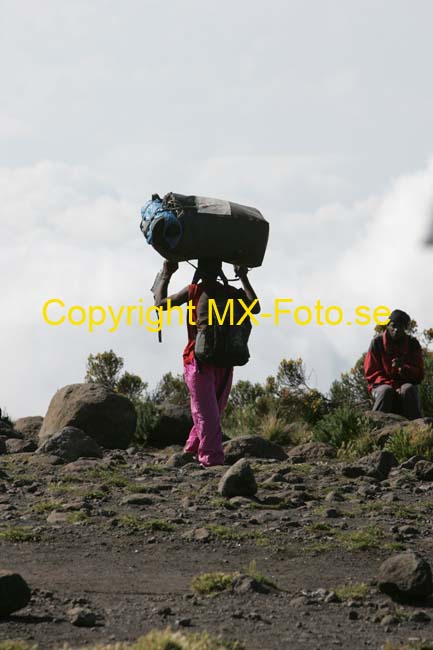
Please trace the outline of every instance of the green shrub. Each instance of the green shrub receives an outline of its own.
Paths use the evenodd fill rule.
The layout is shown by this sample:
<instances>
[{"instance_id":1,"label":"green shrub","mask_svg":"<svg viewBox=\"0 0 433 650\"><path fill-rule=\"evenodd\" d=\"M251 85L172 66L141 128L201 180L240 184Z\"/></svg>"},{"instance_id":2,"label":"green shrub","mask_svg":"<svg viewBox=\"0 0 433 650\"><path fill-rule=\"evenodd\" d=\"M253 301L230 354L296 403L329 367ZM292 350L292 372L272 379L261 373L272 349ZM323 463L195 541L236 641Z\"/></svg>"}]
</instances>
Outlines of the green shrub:
<instances>
[{"instance_id":1,"label":"green shrub","mask_svg":"<svg viewBox=\"0 0 433 650\"><path fill-rule=\"evenodd\" d=\"M360 411L348 405L344 405L337 408L319 421L314 428L314 439L321 442L327 443L338 449L343 445L354 439L360 438L373 430L374 424L371 420Z\"/></svg>"},{"instance_id":2,"label":"green shrub","mask_svg":"<svg viewBox=\"0 0 433 650\"><path fill-rule=\"evenodd\" d=\"M270 413L262 418L259 427L259 435L272 442L282 445L288 445L293 444L291 432L291 425L287 423L284 419L273 413Z\"/></svg>"},{"instance_id":3,"label":"green shrub","mask_svg":"<svg viewBox=\"0 0 433 650\"><path fill-rule=\"evenodd\" d=\"M390 437L385 446L385 449L393 453L396 458L399 462L403 462L411 457L416 455L423 456L429 460L433 460L433 430L431 425L424 425L408 424L400 429Z\"/></svg>"},{"instance_id":4,"label":"green shrub","mask_svg":"<svg viewBox=\"0 0 433 650\"><path fill-rule=\"evenodd\" d=\"M132 441L135 444L141 446L146 444L148 434L155 426L157 419L157 409L155 403L149 399L134 400L134 404L137 416L137 420L136 429Z\"/></svg>"}]
</instances>

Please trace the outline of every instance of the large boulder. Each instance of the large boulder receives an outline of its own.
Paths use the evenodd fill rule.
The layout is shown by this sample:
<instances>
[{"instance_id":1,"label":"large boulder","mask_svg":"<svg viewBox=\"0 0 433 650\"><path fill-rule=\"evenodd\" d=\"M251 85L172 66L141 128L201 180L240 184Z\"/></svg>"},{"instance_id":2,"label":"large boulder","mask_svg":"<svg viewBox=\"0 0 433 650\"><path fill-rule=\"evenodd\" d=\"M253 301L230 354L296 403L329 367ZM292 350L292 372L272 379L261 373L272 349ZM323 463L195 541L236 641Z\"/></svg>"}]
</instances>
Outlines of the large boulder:
<instances>
[{"instance_id":1,"label":"large boulder","mask_svg":"<svg viewBox=\"0 0 433 650\"><path fill-rule=\"evenodd\" d=\"M112 391L99 384L86 383L68 385L57 391L51 401L39 434L39 441L41 445L50 437L65 427L70 426L78 428L96 440L99 445L104 448L117 448L126 449L129 445L136 426L136 414L135 409L131 401L123 395Z\"/></svg>"},{"instance_id":2,"label":"large boulder","mask_svg":"<svg viewBox=\"0 0 433 650\"><path fill-rule=\"evenodd\" d=\"M29 453L34 452L37 448L37 444L32 440L27 440L12 438L8 438L5 443L6 445L6 449L8 454L22 453Z\"/></svg>"},{"instance_id":3,"label":"large boulder","mask_svg":"<svg viewBox=\"0 0 433 650\"><path fill-rule=\"evenodd\" d=\"M39 416L30 416L21 418L15 421L14 426L15 430L21 434L26 439L37 441L39 432L42 426L43 421L43 417Z\"/></svg>"},{"instance_id":4,"label":"large boulder","mask_svg":"<svg viewBox=\"0 0 433 650\"><path fill-rule=\"evenodd\" d=\"M433 592L433 587L431 569L429 563L417 553L412 551L407 551L387 559L379 568L378 583L379 589L393 598L398 599L415 599L429 597Z\"/></svg>"},{"instance_id":5,"label":"large boulder","mask_svg":"<svg viewBox=\"0 0 433 650\"><path fill-rule=\"evenodd\" d=\"M218 486L218 492L223 496L229 498L240 496L245 497L251 497L255 495L257 491L257 486L254 474L247 460L243 458L236 462L222 477Z\"/></svg>"},{"instance_id":6,"label":"large boulder","mask_svg":"<svg viewBox=\"0 0 433 650\"><path fill-rule=\"evenodd\" d=\"M94 439L76 427L67 426L49 438L38 448L37 453L42 453L54 455L60 458L67 463L75 461L82 457L102 458L103 454L102 449Z\"/></svg>"},{"instance_id":7,"label":"large boulder","mask_svg":"<svg viewBox=\"0 0 433 650\"><path fill-rule=\"evenodd\" d=\"M225 457L225 462L230 465L236 463L239 459L247 457L265 459L274 459L282 461L287 459L287 455L281 446L266 439L259 436L252 435L250 436L239 436L228 441L223 446Z\"/></svg>"},{"instance_id":8,"label":"large boulder","mask_svg":"<svg viewBox=\"0 0 433 650\"><path fill-rule=\"evenodd\" d=\"M155 412L153 420L146 431L147 445L151 447L162 448L174 445L184 445L188 437L193 424L190 409L181 405L168 402L164 402L155 407Z\"/></svg>"},{"instance_id":9,"label":"large boulder","mask_svg":"<svg viewBox=\"0 0 433 650\"><path fill-rule=\"evenodd\" d=\"M26 607L30 600L31 594L29 587L23 578L18 574L10 571L0 570L0 617L7 617L16 611Z\"/></svg>"},{"instance_id":10,"label":"large boulder","mask_svg":"<svg viewBox=\"0 0 433 650\"><path fill-rule=\"evenodd\" d=\"M288 457L291 462L298 463L307 463L334 458L336 455L336 448L330 445L322 442L309 442L307 443L301 444L291 448L288 452Z\"/></svg>"}]
</instances>

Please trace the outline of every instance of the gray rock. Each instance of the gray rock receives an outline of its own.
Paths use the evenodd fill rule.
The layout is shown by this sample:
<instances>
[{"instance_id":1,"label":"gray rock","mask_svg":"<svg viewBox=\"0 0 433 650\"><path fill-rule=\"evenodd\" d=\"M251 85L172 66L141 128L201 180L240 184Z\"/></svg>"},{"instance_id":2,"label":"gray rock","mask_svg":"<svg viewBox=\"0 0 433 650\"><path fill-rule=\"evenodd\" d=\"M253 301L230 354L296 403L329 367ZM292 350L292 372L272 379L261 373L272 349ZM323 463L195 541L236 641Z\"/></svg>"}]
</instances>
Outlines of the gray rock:
<instances>
[{"instance_id":1,"label":"gray rock","mask_svg":"<svg viewBox=\"0 0 433 650\"><path fill-rule=\"evenodd\" d=\"M245 459L241 459L234 464L222 477L218 486L218 492L223 496L229 498L237 496L251 497L255 495L257 491L257 486L254 474L247 460Z\"/></svg>"},{"instance_id":2,"label":"gray rock","mask_svg":"<svg viewBox=\"0 0 433 650\"><path fill-rule=\"evenodd\" d=\"M36 443L32 440L25 440L12 438L6 439L6 445L7 453L11 454L18 453L29 453L34 452L37 448Z\"/></svg>"},{"instance_id":3,"label":"gray rock","mask_svg":"<svg viewBox=\"0 0 433 650\"><path fill-rule=\"evenodd\" d=\"M377 450L363 457L358 461L361 466L365 468L367 475L378 479L383 480L387 478L392 468L397 467L398 463L395 457L391 452L382 450Z\"/></svg>"},{"instance_id":4,"label":"gray rock","mask_svg":"<svg viewBox=\"0 0 433 650\"><path fill-rule=\"evenodd\" d=\"M42 426L43 421L43 417L39 416L30 416L21 418L15 421L14 426L15 430L21 434L27 440L32 440L37 442L39 432Z\"/></svg>"},{"instance_id":5,"label":"gray rock","mask_svg":"<svg viewBox=\"0 0 433 650\"><path fill-rule=\"evenodd\" d=\"M270 587L262 582L261 582L250 576L240 575L234 579L232 585L232 590L236 593L240 594L244 594L250 592L262 593L267 594L271 591Z\"/></svg>"},{"instance_id":6,"label":"gray rock","mask_svg":"<svg viewBox=\"0 0 433 650\"><path fill-rule=\"evenodd\" d=\"M433 481L433 463L429 461L425 460L421 460L416 463L415 468L415 473L418 479L422 481Z\"/></svg>"},{"instance_id":7,"label":"gray rock","mask_svg":"<svg viewBox=\"0 0 433 650\"><path fill-rule=\"evenodd\" d=\"M124 497L121 501L121 505L134 505L138 506L151 505L154 501L148 496L139 494L135 494Z\"/></svg>"},{"instance_id":8,"label":"gray rock","mask_svg":"<svg viewBox=\"0 0 433 650\"><path fill-rule=\"evenodd\" d=\"M94 627L96 624L97 618L95 614L90 610L86 608L82 607L75 607L68 610L67 615L70 622L74 625L80 627Z\"/></svg>"},{"instance_id":9,"label":"gray rock","mask_svg":"<svg viewBox=\"0 0 433 650\"><path fill-rule=\"evenodd\" d=\"M335 491L330 491L326 496L324 500L327 502L332 502L334 501L341 502L345 501L344 497L339 493Z\"/></svg>"},{"instance_id":10,"label":"gray rock","mask_svg":"<svg viewBox=\"0 0 433 650\"><path fill-rule=\"evenodd\" d=\"M37 454L51 454L59 457L65 462L73 462L83 457L102 458L103 454L102 450L96 441L91 437L79 429L71 426L67 426L47 439L37 450Z\"/></svg>"},{"instance_id":11,"label":"gray rock","mask_svg":"<svg viewBox=\"0 0 433 650\"><path fill-rule=\"evenodd\" d=\"M426 460L422 457L416 455L403 462L399 465L399 469L405 469L412 470L419 461L424 460Z\"/></svg>"},{"instance_id":12,"label":"gray rock","mask_svg":"<svg viewBox=\"0 0 433 650\"><path fill-rule=\"evenodd\" d=\"M336 457L336 449L330 445L320 442L309 442L291 448L288 452L288 456L289 460L295 463L305 463L334 458Z\"/></svg>"},{"instance_id":13,"label":"gray rock","mask_svg":"<svg viewBox=\"0 0 433 650\"><path fill-rule=\"evenodd\" d=\"M431 621L431 618L425 611L419 610L415 612L409 617L410 622L421 623L427 623Z\"/></svg>"},{"instance_id":14,"label":"gray rock","mask_svg":"<svg viewBox=\"0 0 433 650\"><path fill-rule=\"evenodd\" d=\"M282 447L259 436L241 436L228 441L223 446L226 463L230 465L236 463L239 459L248 457L255 458L283 460L287 460L287 456Z\"/></svg>"},{"instance_id":15,"label":"gray rock","mask_svg":"<svg viewBox=\"0 0 433 650\"><path fill-rule=\"evenodd\" d=\"M365 468L355 464L344 464L341 470L343 475L347 478L355 479L365 475L367 470Z\"/></svg>"},{"instance_id":16,"label":"gray rock","mask_svg":"<svg viewBox=\"0 0 433 650\"><path fill-rule=\"evenodd\" d=\"M53 525L68 523L69 516L70 516L68 512L52 511L48 516L46 521L48 522L46 523L55 524Z\"/></svg>"},{"instance_id":17,"label":"gray rock","mask_svg":"<svg viewBox=\"0 0 433 650\"><path fill-rule=\"evenodd\" d=\"M135 409L131 401L123 395L112 391L99 384L90 384L74 384L66 386L57 391L51 401L39 434L39 443L43 444L47 439L65 427L70 426L80 429L93 438L104 448L120 448L125 449L129 446L131 436L135 432L136 422L136 414Z\"/></svg>"},{"instance_id":18,"label":"gray rock","mask_svg":"<svg viewBox=\"0 0 433 650\"><path fill-rule=\"evenodd\" d=\"M386 560L379 568L378 581L379 589L393 598L412 599L427 597L432 594L433 590L432 576L430 566L426 560L422 558L419 554L412 551L406 551L406 552L396 555Z\"/></svg>"},{"instance_id":19,"label":"gray rock","mask_svg":"<svg viewBox=\"0 0 433 650\"><path fill-rule=\"evenodd\" d=\"M198 541L207 542L211 540L212 536L212 534L209 529L201 527L202 528L198 528L193 531L193 539Z\"/></svg>"},{"instance_id":20,"label":"gray rock","mask_svg":"<svg viewBox=\"0 0 433 650\"><path fill-rule=\"evenodd\" d=\"M189 453L175 453L169 457L166 463L166 467L178 468L182 467L193 462L194 462L194 456Z\"/></svg>"},{"instance_id":21,"label":"gray rock","mask_svg":"<svg viewBox=\"0 0 433 650\"><path fill-rule=\"evenodd\" d=\"M25 580L18 574L10 571L0 570L0 617L8 617L13 613L27 606L30 600L31 594L30 589Z\"/></svg>"},{"instance_id":22,"label":"gray rock","mask_svg":"<svg viewBox=\"0 0 433 650\"><path fill-rule=\"evenodd\" d=\"M182 404L175 404L168 402L164 402L155 407L155 416L152 424L146 432L147 446L158 448L163 448L174 445L184 445L187 439L193 424L190 409Z\"/></svg>"}]
</instances>

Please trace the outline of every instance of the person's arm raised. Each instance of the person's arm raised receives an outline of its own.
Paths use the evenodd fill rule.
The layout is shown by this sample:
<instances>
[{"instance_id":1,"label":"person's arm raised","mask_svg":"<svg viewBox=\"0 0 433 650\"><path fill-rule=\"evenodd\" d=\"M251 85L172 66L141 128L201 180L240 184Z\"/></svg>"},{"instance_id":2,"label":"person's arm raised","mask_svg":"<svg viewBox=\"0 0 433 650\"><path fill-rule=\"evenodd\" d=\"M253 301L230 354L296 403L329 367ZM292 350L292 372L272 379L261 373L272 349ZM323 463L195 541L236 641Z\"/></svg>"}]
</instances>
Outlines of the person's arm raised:
<instances>
[{"instance_id":1,"label":"person's arm raised","mask_svg":"<svg viewBox=\"0 0 433 650\"><path fill-rule=\"evenodd\" d=\"M258 300L252 309L250 313L256 314L261 311L261 307L256 294L247 276L248 268L244 266L239 266L235 265L234 268L236 275L241 281L244 290L247 297L248 303L251 304L254 300Z\"/></svg>"},{"instance_id":2,"label":"person's arm raised","mask_svg":"<svg viewBox=\"0 0 433 650\"><path fill-rule=\"evenodd\" d=\"M185 287L178 292L167 297L168 286L172 275L177 271L178 267L177 262L172 262L168 260L165 260L161 271L158 275L152 290L154 293L154 298L155 306L160 307L165 311L167 308L167 301L170 300L171 306L179 306L187 302L188 298L188 287Z\"/></svg>"}]
</instances>

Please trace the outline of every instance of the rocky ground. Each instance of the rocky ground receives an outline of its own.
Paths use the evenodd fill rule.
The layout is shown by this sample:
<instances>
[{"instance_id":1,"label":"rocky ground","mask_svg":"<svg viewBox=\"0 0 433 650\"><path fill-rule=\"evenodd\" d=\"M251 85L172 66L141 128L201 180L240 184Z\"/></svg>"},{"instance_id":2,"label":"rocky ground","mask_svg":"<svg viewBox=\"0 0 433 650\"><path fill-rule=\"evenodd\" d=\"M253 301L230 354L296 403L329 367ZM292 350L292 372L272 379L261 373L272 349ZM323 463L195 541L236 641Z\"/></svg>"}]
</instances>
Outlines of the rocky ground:
<instances>
[{"instance_id":1,"label":"rocky ground","mask_svg":"<svg viewBox=\"0 0 433 650\"><path fill-rule=\"evenodd\" d=\"M433 639L433 599L397 601L379 591L378 574L382 561L406 549L415 550L428 560L432 560L433 477L428 474L429 467L410 462L394 468L390 457L379 452L352 464L327 457L326 447L312 443L284 458L248 458L258 488L255 496L228 496L219 481L229 467L205 469L178 453L179 449L105 451L102 458L59 463L59 457L44 453L10 453L0 457L0 569L18 572L28 583L32 595L28 606L0 620L0 639L20 639L39 644L40 649L60 648L65 641L78 648L93 643L133 640L151 629L173 628L189 632L206 630L228 641L239 640L247 650L349 648L425 648L424 640ZM240 442L230 461L254 451L250 444ZM213 576L197 579L201 574L214 572L231 574L226 580ZM227 588L217 593L199 593L219 586ZM242 493L245 476L234 490ZM256 455L270 455L257 448Z\"/></svg>"}]
</instances>

